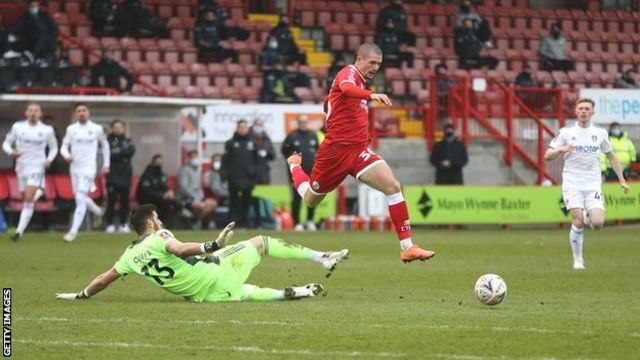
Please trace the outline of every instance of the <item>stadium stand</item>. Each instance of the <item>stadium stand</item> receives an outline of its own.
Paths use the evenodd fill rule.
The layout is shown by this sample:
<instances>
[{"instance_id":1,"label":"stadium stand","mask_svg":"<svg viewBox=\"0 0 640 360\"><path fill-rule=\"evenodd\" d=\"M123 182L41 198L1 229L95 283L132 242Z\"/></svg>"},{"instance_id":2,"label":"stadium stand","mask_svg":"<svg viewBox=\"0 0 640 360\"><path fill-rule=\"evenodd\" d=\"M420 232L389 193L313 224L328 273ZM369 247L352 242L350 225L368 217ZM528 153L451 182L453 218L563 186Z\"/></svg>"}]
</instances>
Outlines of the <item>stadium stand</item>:
<instances>
[{"instance_id":1,"label":"stadium stand","mask_svg":"<svg viewBox=\"0 0 640 360\"><path fill-rule=\"evenodd\" d=\"M226 26L238 26L249 30L251 36L245 41L225 40L224 45L240 52L239 64L197 63L197 50L192 41L192 31L197 15L197 1L147 0L147 4L157 16L168 18L169 39L95 37L91 35L91 24L87 16L88 2L52 0L48 2L48 10L60 28L61 35L72 65L86 68L98 61L102 48L115 48L117 59L137 77L138 82L132 91L134 95L161 95L195 97L223 96L235 101L258 102L263 75L257 68L258 56L271 29L278 21L278 15L247 14L248 7L242 0L226 0L217 2L230 13ZM482 50L500 60L496 73L471 73L471 75L495 76L511 84L525 62L538 69L537 51L541 38L547 34L550 23L561 22L568 42L568 58L576 63L576 70L568 73L537 71L538 80L546 87L560 87L569 94L564 98L569 102L581 86L611 87L615 78L626 69L640 62L640 12L600 10L597 2L589 1L587 9L547 8L531 8L526 0L485 0L476 10L490 23L496 48ZM324 82L331 55L318 49L351 53L361 42L373 40L378 13L387 2L355 1L300 0L289 2L289 15L296 26L292 28L298 46L308 53L309 66L289 66L289 72L299 71L311 77L311 87L294 89L302 103L320 103L324 95ZM387 69L378 86L391 93L400 104L410 105L422 103L428 96L428 81L435 65L442 62L455 73L459 62L453 50L453 20L458 9L455 5L405 2L409 30L417 35L416 46L406 48L415 55L414 68Z\"/></svg>"}]
</instances>

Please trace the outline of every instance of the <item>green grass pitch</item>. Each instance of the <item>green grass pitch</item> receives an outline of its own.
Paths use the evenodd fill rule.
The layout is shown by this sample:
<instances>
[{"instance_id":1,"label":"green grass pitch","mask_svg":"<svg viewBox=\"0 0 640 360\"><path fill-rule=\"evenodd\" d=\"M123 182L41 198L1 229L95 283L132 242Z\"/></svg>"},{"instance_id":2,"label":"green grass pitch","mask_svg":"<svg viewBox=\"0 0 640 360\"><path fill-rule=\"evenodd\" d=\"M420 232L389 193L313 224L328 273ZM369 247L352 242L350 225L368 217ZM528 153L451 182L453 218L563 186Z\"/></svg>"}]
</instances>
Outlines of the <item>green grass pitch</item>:
<instances>
[{"instance_id":1,"label":"green grass pitch","mask_svg":"<svg viewBox=\"0 0 640 360\"><path fill-rule=\"evenodd\" d=\"M80 291L97 274L111 267L133 236L82 233L74 244L63 243L60 234L27 233L21 241L12 244L5 234L0 242L0 286L13 288L13 359L279 359L283 358L366 359L390 358L476 360L491 359L635 359L640 358L640 238L637 227L608 228L599 233L585 232L585 272L573 271L567 230L456 231L414 230L414 240L439 252L430 262L406 264L400 262L395 234L358 232L268 233L318 249L351 248L351 257L327 279L321 267L313 263L265 258L250 278L250 283L279 288L315 281L325 284L327 295L302 301L261 303L189 303L136 276L128 276L88 301L56 301L53 293ZM490 272L500 274L508 283L508 295L502 304L490 308L476 301L472 286L480 275ZM216 234L200 232L175 232L184 241L206 240ZM234 240L248 238L256 232L238 232Z\"/></svg>"}]
</instances>

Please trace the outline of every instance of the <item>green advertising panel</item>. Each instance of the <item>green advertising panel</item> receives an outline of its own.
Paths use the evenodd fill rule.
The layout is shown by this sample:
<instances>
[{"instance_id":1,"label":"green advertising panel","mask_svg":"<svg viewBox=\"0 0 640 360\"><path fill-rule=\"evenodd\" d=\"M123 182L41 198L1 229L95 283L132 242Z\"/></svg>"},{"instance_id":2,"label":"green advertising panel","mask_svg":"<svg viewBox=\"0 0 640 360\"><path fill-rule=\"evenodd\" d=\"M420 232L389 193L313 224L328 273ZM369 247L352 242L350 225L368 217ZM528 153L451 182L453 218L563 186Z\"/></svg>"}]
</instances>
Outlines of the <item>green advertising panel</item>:
<instances>
[{"instance_id":1,"label":"green advertising panel","mask_svg":"<svg viewBox=\"0 0 640 360\"><path fill-rule=\"evenodd\" d=\"M252 195L255 197L261 198L269 200L273 203L274 209L285 209L290 210L291 206L291 187L284 185L260 185L255 187ZM316 222L325 218L336 215L336 197L335 192L330 192L326 197L316 208L313 220ZM301 221L306 220L307 216L307 210L306 206L301 206L301 212L300 217Z\"/></svg>"},{"instance_id":2,"label":"green advertising panel","mask_svg":"<svg viewBox=\"0 0 640 360\"><path fill-rule=\"evenodd\" d=\"M467 186L406 186L404 192L411 217L411 222L415 224L514 224L567 222L569 217L562 200L561 187L489 187ZM619 220L640 219L640 184L631 184L632 190L625 195L617 184L607 184L602 187L605 195L606 219L611 220Z\"/></svg>"}]
</instances>

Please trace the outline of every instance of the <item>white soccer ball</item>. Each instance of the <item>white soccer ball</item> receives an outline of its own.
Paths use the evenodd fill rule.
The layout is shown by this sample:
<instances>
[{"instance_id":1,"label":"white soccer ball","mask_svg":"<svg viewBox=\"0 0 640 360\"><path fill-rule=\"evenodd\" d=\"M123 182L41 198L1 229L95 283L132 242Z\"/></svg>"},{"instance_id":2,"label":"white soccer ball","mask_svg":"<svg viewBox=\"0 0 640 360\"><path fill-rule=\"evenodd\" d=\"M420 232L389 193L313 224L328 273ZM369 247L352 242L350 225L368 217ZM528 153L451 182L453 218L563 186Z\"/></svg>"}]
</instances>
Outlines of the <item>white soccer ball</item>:
<instances>
[{"instance_id":1,"label":"white soccer ball","mask_svg":"<svg viewBox=\"0 0 640 360\"><path fill-rule=\"evenodd\" d=\"M476 281L475 288L475 292L478 299L483 304L492 306L501 303L507 295L507 287L506 283L499 275L493 274L484 274Z\"/></svg>"}]
</instances>

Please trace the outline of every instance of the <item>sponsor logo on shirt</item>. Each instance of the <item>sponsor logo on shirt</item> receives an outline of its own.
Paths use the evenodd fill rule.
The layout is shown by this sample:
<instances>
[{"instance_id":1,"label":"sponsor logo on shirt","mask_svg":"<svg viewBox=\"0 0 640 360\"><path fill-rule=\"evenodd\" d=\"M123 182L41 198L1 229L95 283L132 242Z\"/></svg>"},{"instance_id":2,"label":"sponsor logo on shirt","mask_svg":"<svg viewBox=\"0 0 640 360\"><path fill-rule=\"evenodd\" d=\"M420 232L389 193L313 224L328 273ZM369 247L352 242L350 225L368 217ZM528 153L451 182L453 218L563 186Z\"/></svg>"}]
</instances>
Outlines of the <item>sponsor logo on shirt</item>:
<instances>
[{"instance_id":1,"label":"sponsor logo on shirt","mask_svg":"<svg viewBox=\"0 0 640 360\"><path fill-rule=\"evenodd\" d=\"M600 148L597 146L582 145L578 145L576 146L575 147L575 152L584 153L596 153L598 152Z\"/></svg>"}]
</instances>

